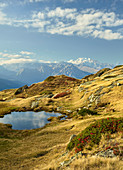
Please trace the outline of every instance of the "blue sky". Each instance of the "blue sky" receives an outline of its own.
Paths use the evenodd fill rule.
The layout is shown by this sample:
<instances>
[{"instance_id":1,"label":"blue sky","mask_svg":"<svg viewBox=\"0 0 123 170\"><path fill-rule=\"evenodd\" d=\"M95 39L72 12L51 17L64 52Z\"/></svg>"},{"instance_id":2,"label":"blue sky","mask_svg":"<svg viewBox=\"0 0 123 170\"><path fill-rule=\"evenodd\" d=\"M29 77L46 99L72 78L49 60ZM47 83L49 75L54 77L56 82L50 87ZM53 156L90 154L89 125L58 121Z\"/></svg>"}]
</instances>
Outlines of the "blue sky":
<instances>
[{"instance_id":1,"label":"blue sky","mask_svg":"<svg viewBox=\"0 0 123 170\"><path fill-rule=\"evenodd\" d=\"M85 58L85 57L102 62L114 64L123 64L123 0L5 0L0 0L0 64L9 63L24 62L28 62L40 60L51 61L67 61L71 59L75 60L78 58Z\"/></svg>"}]
</instances>

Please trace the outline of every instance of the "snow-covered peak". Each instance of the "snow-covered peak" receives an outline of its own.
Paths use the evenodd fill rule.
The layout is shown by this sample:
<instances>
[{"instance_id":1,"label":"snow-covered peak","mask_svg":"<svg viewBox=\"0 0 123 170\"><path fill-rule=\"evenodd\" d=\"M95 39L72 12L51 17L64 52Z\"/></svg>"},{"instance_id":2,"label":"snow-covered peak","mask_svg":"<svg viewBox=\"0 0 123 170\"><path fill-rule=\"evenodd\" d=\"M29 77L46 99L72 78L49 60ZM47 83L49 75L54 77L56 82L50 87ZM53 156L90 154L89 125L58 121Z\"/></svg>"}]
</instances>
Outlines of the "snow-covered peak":
<instances>
[{"instance_id":1,"label":"snow-covered peak","mask_svg":"<svg viewBox=\"0 0 123 170\"><path fill-rule=\"evenodd\" d=\"M77 64L78 65L79 64L86 63L86 62L90 63L95 62L89 58L79 58L76 60L71 60L67 61L68 63Z\"/></svg>"},{"instance_id":2,"label":"snow-covered peak","mask_svg":"<svg viewBox=\"0 0 123 170\"><path fill-rule=\"evenodd\" d=\"M71 63L75 65L80 69L81 69L82 71L83 67L88 67L96 69L96 71L97 71L104 68L113 68L114 66L114 65L106 63L102 63L96 60L92 60L91 58L79 58L75 60L69 60L68 63Z\"/></svg>"}]
</instances>

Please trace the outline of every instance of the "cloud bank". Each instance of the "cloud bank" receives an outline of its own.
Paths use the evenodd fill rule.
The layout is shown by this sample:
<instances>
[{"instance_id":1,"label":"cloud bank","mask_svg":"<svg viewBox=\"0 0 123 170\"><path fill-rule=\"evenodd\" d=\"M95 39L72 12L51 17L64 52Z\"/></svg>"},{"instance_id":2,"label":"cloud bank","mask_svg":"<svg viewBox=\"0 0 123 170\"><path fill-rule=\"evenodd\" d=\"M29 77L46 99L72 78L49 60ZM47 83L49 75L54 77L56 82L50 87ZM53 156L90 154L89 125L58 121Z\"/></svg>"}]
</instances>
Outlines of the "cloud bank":
<instances>
[{"instance_id":1,"label":"cloud bank","mask_svg":"<svg viewBox=\"0 0 123 170\"><path fill-rule=\"evenodd\" d=\"M4 52L0 52L0 65L9 64L24 63L32 63L36 62L41 63L51 63L51 61L48 61L35 59L35 53L27 51L22 51L20 52L15 54ZM53 62L56 63L56 61ZM44 58L43 56L42 58Z\"/></svg>"},{"instance_id":2,"label":"cloud bank","mask_svg":"<svg viewBox=\"0 0 123 170\"><path fill-rule=\"evenodd\" d=\"M16 27L24 27L28 29L32 29L39 32L53 34L58 34L68 36L75 35L85 37L90 37L103 39L108 40L123 39L123 31L119 28L123 27L123 18L121 18L114 12L109 12L98 10L92 9L88 9L79 11L75 8L64 8L58 7L54 9L51 10L47 8L41 11L36 11L32 13L28 19L22 19L8 18L6 14L1 10L4 6L0 8L0 24L3 25L10 25ZM35 0L29 0L33 2Z\"/></svg>"}]
</instances>

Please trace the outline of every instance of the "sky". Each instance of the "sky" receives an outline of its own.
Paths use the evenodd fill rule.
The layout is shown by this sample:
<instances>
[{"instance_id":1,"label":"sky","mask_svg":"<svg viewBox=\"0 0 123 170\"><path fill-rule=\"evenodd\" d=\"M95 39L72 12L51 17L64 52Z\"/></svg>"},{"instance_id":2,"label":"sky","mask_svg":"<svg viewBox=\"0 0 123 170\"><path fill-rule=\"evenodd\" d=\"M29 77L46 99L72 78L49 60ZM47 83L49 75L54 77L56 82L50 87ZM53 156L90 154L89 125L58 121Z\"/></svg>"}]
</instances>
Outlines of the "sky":
<instances>
[{"instance_id":1,"label":"sky","mask_svg":"<svg viewBox=\"0 0 123 170\"><path fill-rule=\"evenodd\" d=\"M72 59L75 60L78 58L90 58L93 60L97 60L100 62L114 64L123 64L123 0L5 0L0 0L0 65L5 64L23 62L32 62L39 61L43 62L68 61Z\"/></svg>"}]
</instances>

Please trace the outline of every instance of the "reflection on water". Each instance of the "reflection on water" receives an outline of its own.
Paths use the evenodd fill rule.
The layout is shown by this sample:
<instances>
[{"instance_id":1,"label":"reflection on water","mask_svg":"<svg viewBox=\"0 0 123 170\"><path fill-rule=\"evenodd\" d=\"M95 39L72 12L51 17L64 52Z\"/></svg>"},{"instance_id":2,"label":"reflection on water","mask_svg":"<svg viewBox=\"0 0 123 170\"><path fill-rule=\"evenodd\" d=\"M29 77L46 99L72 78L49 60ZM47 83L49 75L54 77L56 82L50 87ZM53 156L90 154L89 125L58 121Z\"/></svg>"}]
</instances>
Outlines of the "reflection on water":
<instances>
[{"instance_id":1,"label":"reflection on water","mask_svg":"<svg viewBox=\"0 0 123 170\"><path fill-rule=\"evenodd\" d=\"M52 116L55 117L59 116L62 114L51 112L53 113L48 113L44 111L38 112L33 112L29 111L27 112L12 112L11 114L7 115L4 116L4 118L0 118L0 123L8 124L12 124L12 129L22 130L25 129L34 129L42 127L49 122L47 119Z\"/></svg>"}]
</instances>

